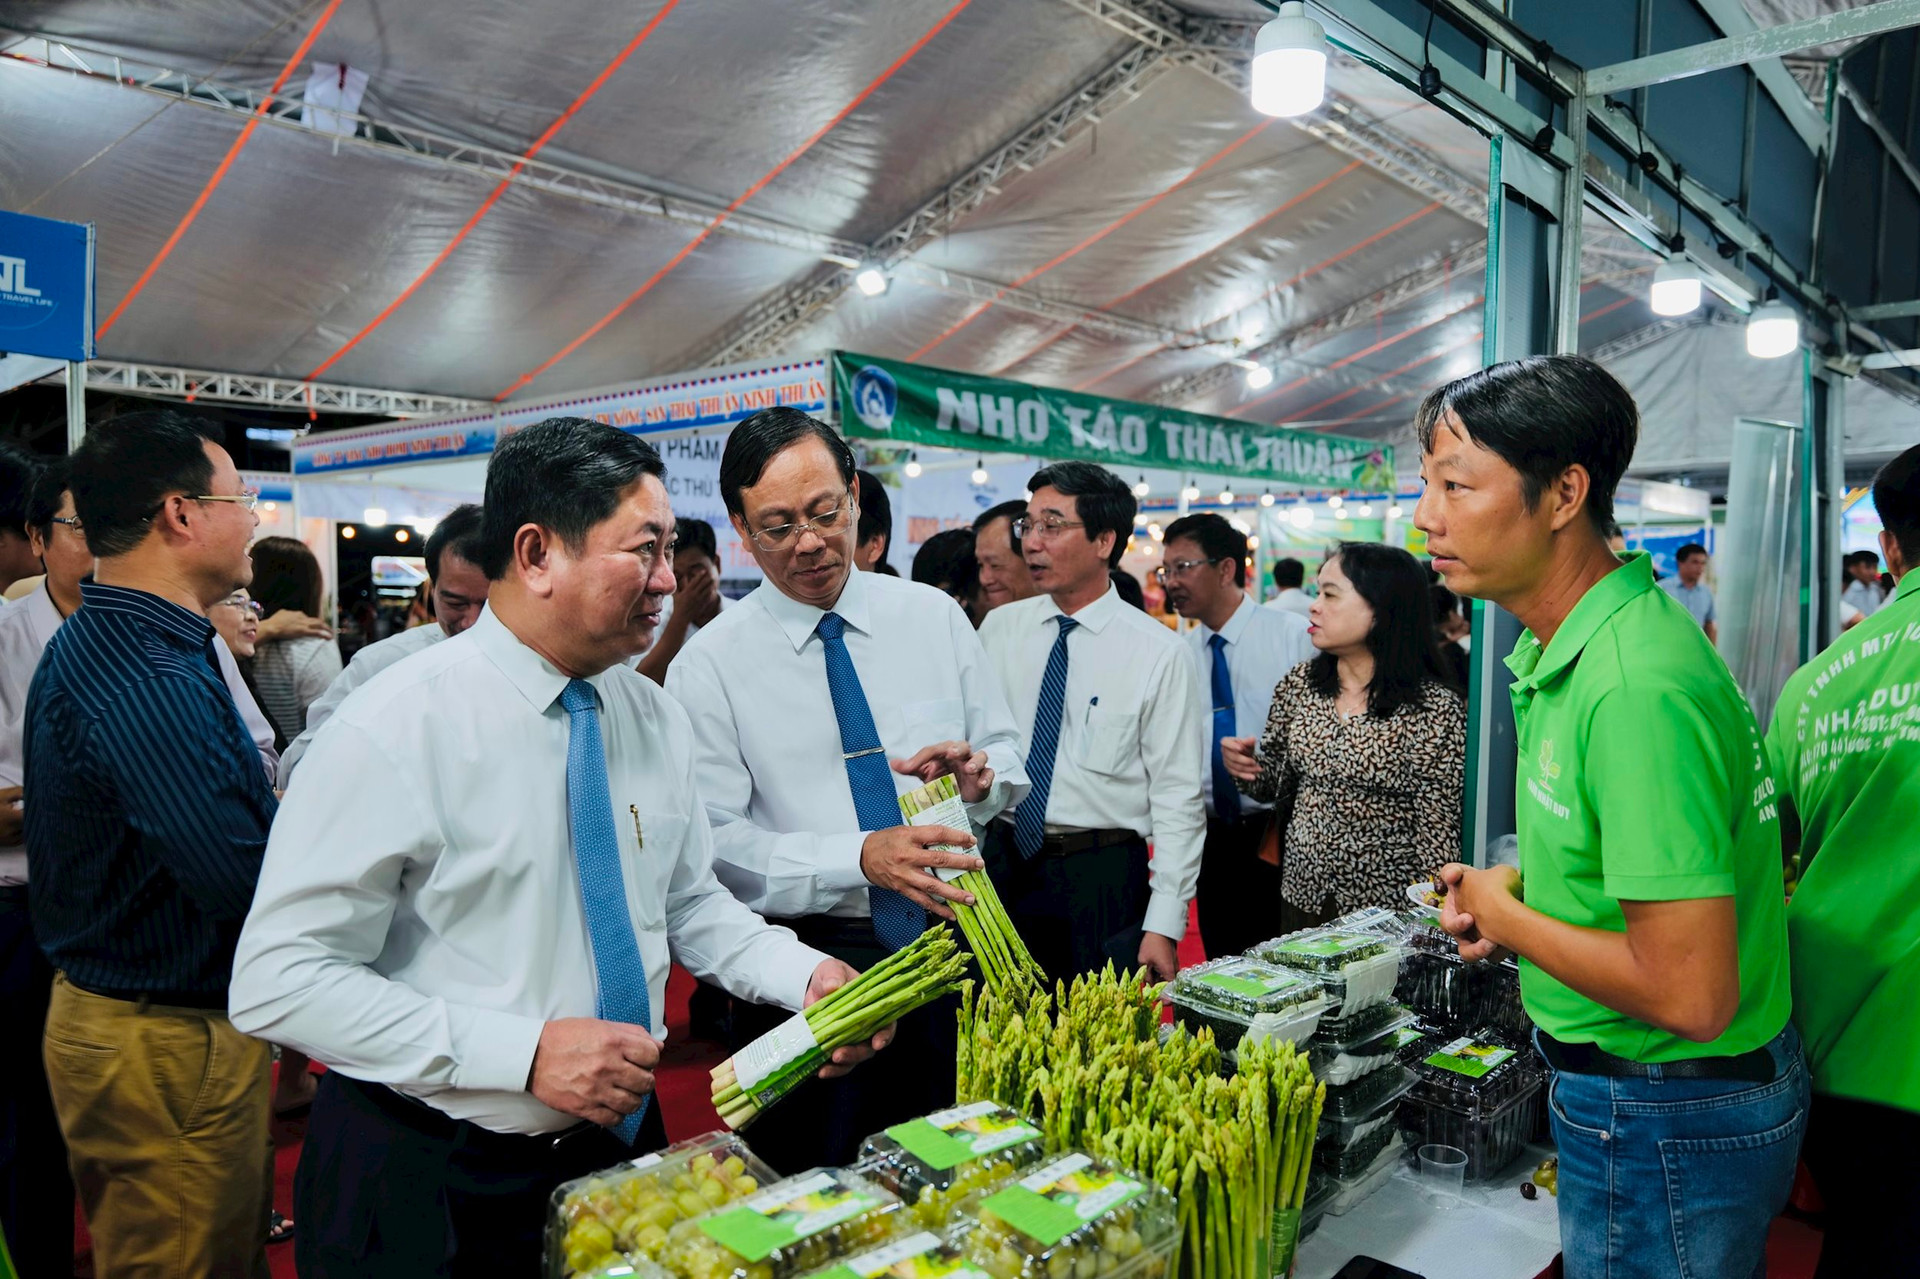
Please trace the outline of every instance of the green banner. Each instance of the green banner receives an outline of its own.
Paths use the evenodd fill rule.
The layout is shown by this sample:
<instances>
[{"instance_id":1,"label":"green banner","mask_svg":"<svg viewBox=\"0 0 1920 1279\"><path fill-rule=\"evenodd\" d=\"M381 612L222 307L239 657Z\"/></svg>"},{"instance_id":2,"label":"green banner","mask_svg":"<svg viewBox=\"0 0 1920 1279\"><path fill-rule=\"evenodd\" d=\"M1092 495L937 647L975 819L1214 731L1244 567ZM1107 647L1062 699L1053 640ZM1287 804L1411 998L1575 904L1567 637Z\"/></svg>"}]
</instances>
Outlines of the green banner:
<instances>
[{"instance_id":1,"label":"green banner","mask_svg":"<svg viewBox=\"0 0 1920 1279\"><path fill-rule=\"evenodd\" d=\"M1119 469L1148 468L1237 477L1255 481L1364 492L1391 492L1394 481L1392 448L1388 445L980 376L836 351L832 357L839 425L847 436L893 440L900 444L1025 454L1046 459L1082 459Z\"/></svg>"}]
</instances>

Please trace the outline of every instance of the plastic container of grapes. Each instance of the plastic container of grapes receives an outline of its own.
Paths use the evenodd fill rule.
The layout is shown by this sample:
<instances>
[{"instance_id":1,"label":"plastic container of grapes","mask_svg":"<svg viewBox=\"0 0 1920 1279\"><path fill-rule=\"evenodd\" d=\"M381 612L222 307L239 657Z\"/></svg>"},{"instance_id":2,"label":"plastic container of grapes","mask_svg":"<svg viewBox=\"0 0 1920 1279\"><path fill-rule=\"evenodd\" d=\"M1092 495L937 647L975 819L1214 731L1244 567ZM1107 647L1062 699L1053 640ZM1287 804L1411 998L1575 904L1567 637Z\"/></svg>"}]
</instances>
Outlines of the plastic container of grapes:
<instances>
[{"instance_id":1,"label":"plastic container of grapes","mask_svg":"<svg viewBox=\"0 0 1920 1279\"><path fill-rule=\"evenodd\" d=\"M1404 1139L1396 1134L1369 1166L1353 1177L1330 1177L1327 1182L1332 1188L1326 1210L1329 1215L1344 1215L1375 1193L1390 1179L1404 1152Z\"/></svg>"},{"instance_id":2,"label":"plastic container of grapes","mask_svg":"<svg viewBox=\"0 0 1920 1279\"><path fill-rule=\"evenodd\" d=\"M1521 998L1518 968L1511 959L1495 963L1465 961L1459 956L1455 940L1434 927L1422 927L1410 935L1395 994L1425 1022L1443 1028L1490 1027L1511 1038L1525 1041L1533 1029Z\"/></svg>"},{"instance_id":3,"label":"plastic container of grapes","mask_svg":"<svg viewBox=\"0 0 1920 1279\"><path fill-rule=\"evenodd\" d=\"M675 1224L755 1194L778 1177L736 1134L716 1131L558 1187L550 1198L543 1273L550 1279L597 1273L604 1268L652 1256Z\"/></svg>"},{"instance_id":4,"label":"plastic container of grapes","mask_svg":"<svg viewBox=\"0 0 1920 1279\"><path fill-rule=\"evenodd\" d=\"M1210 1027L1223 1051L1236 1051L1241 1040L1249 1036L1299 1044L1309 1040L1330 1003L1319 978L1241 955L1204 962L1179 973L1163 994L1163 1000L1172 1007L1177 1021L1195 1031Z\"/></svg>"},{"instance_id":5,"label":"plastic container of grapes","mask_svg":"<svg viewBox=\"0 0 1920 1279\"><path fill-rule=\"evenodd\" d=\"M942 1279L990 1279L988 1273L968 1259L964 1242L930 1230L920 1230L809 1273L805 1279L876 1279L895 1275L938 1276Z\"/></svg>"},{"instance_id":6,"label":"plastic container of grapes","mask_svg":"<svg viewBox=\"0 0 1920 1279\"><path fill-rule=\"evenodd\" d=\"M1414 1023L1414 1013L1390 1001L1335 1020L1323 1019L1308 1047L1309 1063L1316 1077L1330 1087L1345 1086L1396 1062L1401 1037L1394 1033Z\"/></svg>"},{"instance_id":7,"label":"plastic container of grapes","mask_svg":"<svg viewBox=\"0 0 1920 1279\"><path fill-rule=\"evenodd\" d=\"M1162 1279L1170 1274L1170 1263L1179 1239L1174 1197L1150 1181L1080 1152L1056 1158L979 1203L970 1220L956 1225L955 1237L963 1242L969 1261L994 1279L1074 1279L1083 1274L1104 1279Z\"/></svg>"},{"instance_id":8,"label":"plastic container of grapes","mask_svg":"<svg viewBox=\"0 0 1920 1279\"><path fill-rule=\"evenodd\" d=\"M1328 1088L1322 1111L1319 1139L1339 1145L1347 1144L1356 1129L1392 1109L1417 1084L1419 1077L1416 1071L1397 1065L1370 1074L1349 1085Z\"/></svg>"},{"instance_id":9,"label":"plastic container of grapes","mask_svg":"<svg viewBox=\"0 0 1920 1279\"><path fill-rule=\"evenodd\" d=\"M1520 1154L1535 1132L1543 1093L1543 1077L1527 1052L1485 1029L1439 1044L1418 1068L1419 1079L1400 1107L1400 1127L1419 1144L1445 1144L1468 1152L1467 1181L1477 1181L1496 1176Z\"/></svg>"},{"instance_id":10,"label":"plastic container of grapes","mask_svg":"<svg viewBox=\"0 0 1920 1279\"><path fill-rule=\"evenodd\" d=\"M1256 947L1251 953L1266 962L1317 975L1324 984L1331 1011L1349 1015L1392 998L1399 970L1401 947L1377 931L1329 925L1280 936Z\"/></svg>"},{"instance_id":11,"label":"plastic container of grapes","mask_svg":"<svg viewBox=\"0 0 1920 1279\"><path fill-rule=\"evenodd\" d=\"M1317 1165L1336 1177L1355 1177L1365 1172L1398 1135L1397 1106L1391 1103L1371 1118L1345 1127L1336 1141L1322 1137L1316 1139L1314 1157Z\"/></svg>"},{"instance_id":12,"label":"plastic container of grapes","mask_svg":"<svg viewBox=\"0 0 1920 1279\"><path fill-rule=\"evenodd\" d=\"M952 1108L895 1126L865 1140L855 1170L900 1196L917 1226L939 1231L987 1194L997 1190L1047 1157L1046 1143L1039 1127L998 1102L985 1101Z\"/></svg>"},{"instance_id":13,"label":"plastic container of grapes","mask_svg":"<svg viewBox=\"0 0 1920 1279\"><path fill-rule=\"evenodd\" d=\"M673 1279L789 1279L874 1248L896 1236L906 1222L902 1201L895 1194L854 1170L820 1168L777 1182L749 1198L673 1226L654 1260Z\"/></svg>"}]
</instances>

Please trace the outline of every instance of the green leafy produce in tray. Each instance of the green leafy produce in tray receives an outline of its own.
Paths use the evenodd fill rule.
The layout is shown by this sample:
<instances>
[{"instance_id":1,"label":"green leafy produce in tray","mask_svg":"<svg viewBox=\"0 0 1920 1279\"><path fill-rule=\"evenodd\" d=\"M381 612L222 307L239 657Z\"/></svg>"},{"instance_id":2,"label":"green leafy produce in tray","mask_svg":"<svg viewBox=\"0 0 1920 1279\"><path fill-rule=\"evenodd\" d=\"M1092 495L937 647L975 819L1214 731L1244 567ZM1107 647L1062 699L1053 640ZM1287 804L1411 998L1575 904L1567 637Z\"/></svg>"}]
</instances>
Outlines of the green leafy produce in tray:
<instances>
[{"instance_id":1,"label":"green leafy produce in tray","mask_svg":"<svg viewBox=\"0 0 1920 1279\"><path fill-rule=\"evenodd\" d=\"M1335 973L1351 964L1387 953L1391 945L1386 938L1370 931L1324 927L1299 931L1263 943L1250 952L1266 962L1306 971L1325 974Z\"/></svg>"},{"instance_id":2,"label":"green leafy produce in tray","mask_svg":"<svg viewBox=\"0 0 1920 1279\"><path fill-rule=\"evenodd\" d=\"M1046 1143L1039 1127L1000 1103L984 1101L945 1110L892 1127L863 1142L858 1170L898 1195L908 1205L915 1222L929 1229L944 1229L955 1213L983 1194L997 1189L1046 1157Z\"/></svg>"}]
</instances>

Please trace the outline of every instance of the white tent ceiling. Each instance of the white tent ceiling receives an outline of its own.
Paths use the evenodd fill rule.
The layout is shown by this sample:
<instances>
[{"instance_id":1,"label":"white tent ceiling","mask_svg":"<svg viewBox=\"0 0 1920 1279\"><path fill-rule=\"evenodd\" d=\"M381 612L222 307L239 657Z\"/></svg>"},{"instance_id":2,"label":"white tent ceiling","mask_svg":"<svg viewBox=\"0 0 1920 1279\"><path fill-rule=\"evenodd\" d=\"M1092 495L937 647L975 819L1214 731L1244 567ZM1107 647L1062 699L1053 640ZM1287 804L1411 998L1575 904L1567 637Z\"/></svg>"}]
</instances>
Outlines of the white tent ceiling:
<instances>
[{"instance_id":1,"label":"white tent ceiling","mask_svg":"<svg viewBox=\"0 0 1920 1279\"><path fill-rule=\"evenodd\" d=\"M286 93L297 100L312 63L343 64L369 76L360 138L342 139L277 121L255 130L190 229L101 341L102 357L301 377L418 390L483 400L629 381L728 358L838 347L1365 436L1400 432L1417 392L1478 362L1486 145L1437 108L1359 66L1335 65L1335 102L1303 127L1254 115L1235 83L1259 8L1248 0L1213 0L1181 10L1153 0L649 0L639 6L488 0L457 6L363 0L0 0L0 205L99 225L99 314L118 308L203 189L244 125L246 101L291 66ZM1590 238L1582 347L1600 347L1653 320L1641 298L1651 258L1621 237ZM630 52L556 132L532 167L494 192L505 167L406 140L408 130L521 155L631 46ZM830 255L880 243L904 265L884 298L851 294ZM1289 338L1273 387L1254 394L1224 358ZM71 45L57 57L32 33Z\"/></svg>"}]
</instances>

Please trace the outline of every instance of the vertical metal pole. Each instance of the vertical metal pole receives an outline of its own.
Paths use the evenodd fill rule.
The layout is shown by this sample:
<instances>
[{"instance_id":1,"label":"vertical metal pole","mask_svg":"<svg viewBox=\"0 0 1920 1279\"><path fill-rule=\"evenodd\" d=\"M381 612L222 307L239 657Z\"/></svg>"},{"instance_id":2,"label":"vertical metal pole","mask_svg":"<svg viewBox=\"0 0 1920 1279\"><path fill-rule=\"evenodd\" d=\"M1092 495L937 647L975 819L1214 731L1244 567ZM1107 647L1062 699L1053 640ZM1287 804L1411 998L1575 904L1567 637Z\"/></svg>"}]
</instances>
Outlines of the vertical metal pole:
<instances>
[{"instance_id":1,"label":"vertical metal pole","mask_svg":"<svg viewBox=\"0 0 1920 1279\"><path fill-rule=\"evenodd\" d=\"M1579 346L1584 205L1585 201L1584 180L1587 147L1588 101L1584 96L1576 96L1569 104L1567 133L1574 155L1574 167L1564 175L1557 214L1559 239L1554 299L1552 349L1555 354L1576 354Z\"/></svg>"},{"instance_id":2,"label":"vertical metal pole","mask_svg":"<svg viewBox=\"0 0 1920 1279\"><path fill-rule=\"evenodd\" d=\"M65 367L66 406L67 410L67 451L70 455L78 448L85 434L85 363L69 361Z\"/></svg>"}]
</instances>

